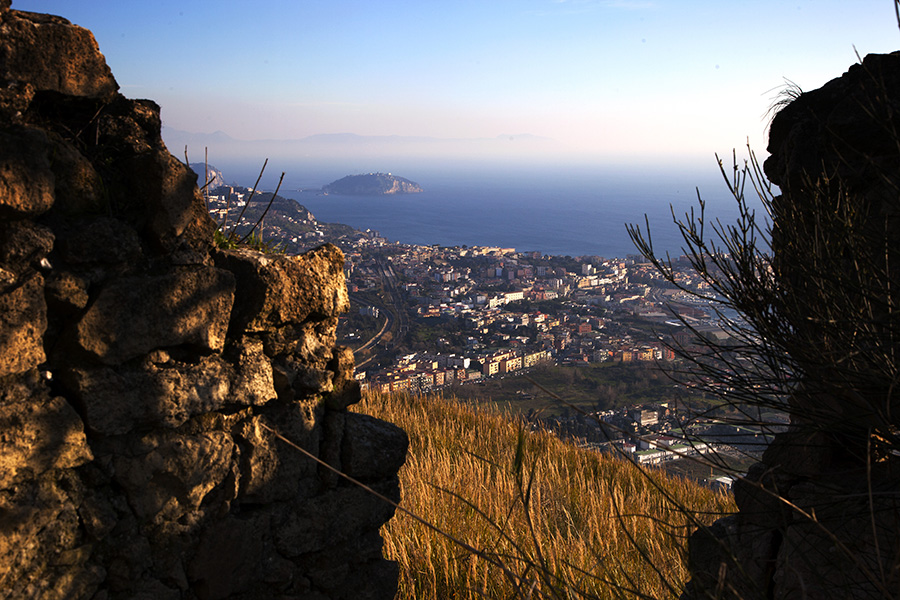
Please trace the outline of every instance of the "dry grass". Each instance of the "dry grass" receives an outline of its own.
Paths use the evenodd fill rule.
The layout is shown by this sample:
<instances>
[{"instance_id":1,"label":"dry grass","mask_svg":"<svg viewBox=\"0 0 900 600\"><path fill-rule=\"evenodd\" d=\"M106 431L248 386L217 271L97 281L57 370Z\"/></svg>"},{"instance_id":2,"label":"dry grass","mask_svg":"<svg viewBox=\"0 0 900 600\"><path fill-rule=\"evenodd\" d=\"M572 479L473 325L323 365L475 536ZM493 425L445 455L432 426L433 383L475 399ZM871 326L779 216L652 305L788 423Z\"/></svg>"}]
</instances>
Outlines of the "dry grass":
<instances>
[{"instance_id":1,"label":"dry grass","mask_svg":"<svg viewBox=\"0 0 900 600\"><path fill-rule=\"evenodd\" d=\"M402 507L424 518L446 534L478 550L475 555L401 512L383 528L387 556L401 565L400 598L562 598L677 597L686 578L685 540L697 521L707 523L734 509L731 498L656 471L641 471L631 463L577 448L543 432L525 433L522 424L498 414L439 397L369 394L358 410L399 425L409 433L411 444L408 459L400 474L403 493Z\"/></svg>"}]
</instances>

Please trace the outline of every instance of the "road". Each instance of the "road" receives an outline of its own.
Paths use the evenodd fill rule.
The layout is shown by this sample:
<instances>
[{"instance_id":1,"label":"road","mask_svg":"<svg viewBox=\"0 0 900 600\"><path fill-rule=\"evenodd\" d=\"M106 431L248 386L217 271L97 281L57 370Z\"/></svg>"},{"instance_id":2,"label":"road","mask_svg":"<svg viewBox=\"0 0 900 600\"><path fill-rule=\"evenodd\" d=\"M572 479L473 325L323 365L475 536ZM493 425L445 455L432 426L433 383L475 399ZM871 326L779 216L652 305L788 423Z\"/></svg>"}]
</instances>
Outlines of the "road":
<instances>
[{"instance_id":1,"label":"road","mask_svg":"<svg viewBox=\"0 0 900 600\"><path fill-rule=\"evenodd\" d=\"M396 345L399 340L403 341L409 330L409 322L407 312L396 284L396 277L390 264L385 263L382 259L378 259L377 266L385 292L386 305L381 307L387 317L381 329L361 347L354 351L355 356L359 355L362 351L374 348L377 343L383 338L386 332L394 331L396 323L397 333L393 336L392 344ZM357 363L356 368L359 369L375 359L375 354L362 362Z\"/></svg>"},{"instance_id":2,"label":"road","mask_svg":"<svg viewBox=\"0 0 900 600\"><path fill-rule=\"evenodd\" d=\"M391 306L389 307L398 319L399 331L400 338L404 338L409 333L409 322L408 317L403 300L396 286L396 277L390 264L385 263L380 257L377 263L385 288L388 293Z\"/></svg>"},{"instance_id":3,"label":"road","mask_svg":"<svg viewBox=\"0 0 900 600\"><path fill-rule=\"evenodd\" d=\"M357 356L364 351L372 348L379 342L386 332L390 330L394 322L394 317L391 311L385 309L385 321L380 330L376 333L364 344L355 350L354 351L354 356ZM375 358L375 354L361 362L356 363L357 370L370 362Z\"/></svg>"}]
</instances>

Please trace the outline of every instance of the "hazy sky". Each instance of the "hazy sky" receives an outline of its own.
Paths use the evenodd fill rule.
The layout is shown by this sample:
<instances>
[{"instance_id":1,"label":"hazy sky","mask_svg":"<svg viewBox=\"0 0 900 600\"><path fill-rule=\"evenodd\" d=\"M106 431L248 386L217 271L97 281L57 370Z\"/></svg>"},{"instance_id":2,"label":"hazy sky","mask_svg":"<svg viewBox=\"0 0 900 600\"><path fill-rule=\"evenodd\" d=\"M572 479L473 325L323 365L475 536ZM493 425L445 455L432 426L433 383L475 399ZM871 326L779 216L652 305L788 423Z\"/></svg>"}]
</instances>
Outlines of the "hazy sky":
<instances>
[{"instance_id":1,"label":"hazy sky","mask_svg":"<svg viewBox=\"0 0 900 600\"><path fill-rule=\"evenodd\" d=\"M126 97L155 99L162 107L163 125L194 132L221 131L241 139L286 139L326 133L476 138L525 133L556 139L559 148L591 157L708 156L742 146L748 137L756 148L764 147L767 109L785 77L810 90L843 73L856 59L854 53L887 52L900 48L900 38L891 0L418 0L265 0L247 1L13 0L13 8L58 14L93 31Z\"/></svg>"}]
</instances>

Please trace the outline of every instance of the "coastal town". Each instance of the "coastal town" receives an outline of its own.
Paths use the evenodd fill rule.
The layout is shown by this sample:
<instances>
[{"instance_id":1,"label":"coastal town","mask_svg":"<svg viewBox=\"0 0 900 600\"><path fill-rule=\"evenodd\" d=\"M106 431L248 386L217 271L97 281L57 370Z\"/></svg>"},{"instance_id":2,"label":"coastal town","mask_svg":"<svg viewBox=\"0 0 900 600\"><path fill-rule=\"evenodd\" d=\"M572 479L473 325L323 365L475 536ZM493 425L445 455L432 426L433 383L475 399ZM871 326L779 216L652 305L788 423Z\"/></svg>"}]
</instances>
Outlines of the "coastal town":
<instances>
[{"instance_id":1,"label":"coastal town","mask_svg":"<svg viewBox=\"0 0 900 600\"><path fill-rule=\"evenodd\" d=\"M453 381L513 373L550 359L559 364L579 364L612 361L628 362L670 360L676 358L659 331L672 331L676 336L681 325L671 307L678 306L678 315L703 327L702 320L706 315L683 291L663 289L650 266L638 263L634 258L605 260L599 257L557 257L500 248L446 248L392 244L375 235L367 243L357 242L345 251L349 291L362 300L364 293L386 288L391 306L359 306L359 310L374 317L387 308L408 329L410 320L445 335L435 335L423 357L437 355L441 370L405 355L392 365L359 373L360 380L382 391L412 389L424 391ZM626 321L658 324L660 330L652 333L645 327L628 327ZM418 349L424 336L412 336L410 346ZM442 372L444 382L428 377ZM711 335L718 329L709 325Z\"/></svg>"},{"instance_id":2,"label":"coastal town","mask_svg":"<svg viewBox=\"0 0 900 600\"><path fill-rule=\"evenodd\" d=\"M329 241L341 248L345 256L345 273L352 309L338 324L338 342L355 350L356 377L363 389L375 392L450 392L461 398L491 397L542 427L548 427L587 446L623 453L641 464L670 464L688 456L718 451L736 458L759 456L773 430L725 425L707 396L690 394L660 374L659 366L678 364L675 348L689 350L705 338L722 342L728 338L708 300L710 289L684 256L671 262L678 286L664 280L656 269L639 254L620 258L555 256L512 248L414 245L388 240L377 232L318 222L312 214L294 201L276 197L267 212L261 208L273 198L261 193L254 202L247 188L216 189L209 199L210 213L222 223L234 211L231 222L247 231L265 213L263 235L293 254ZM595 390L574 401L574 408L536 409L541 377L586 378ZM654 385L636 384L644 392L636 393L620 381L599 382L590 377L654 380ZM781 415L766 415L769 423L783 424ZM546 388L544 402L554 402Z\"/></svg>"},{"instance_id":3,"label":"coastal town","mask_svg":"<svg viewBox=\"0 0 900 600\"><path fill-rule=\"evenodd\" d=\"M386 393L398 391L428 392L447 389L462 397L478 397L466 388L483 389L488 382L521 376L532 381L551 370L580 373L602 372L603 367L616 368L627 377L658 375L659 367L679 360L674 348L689 350L706 338L722 342L728 339L708 301L698 300L710 291L685 258L673 262L679 286L664 281L654 267L640 256L610 259L595 256L561 257L494 247L438 247L393 243L370 231L368 237L345 245L347 281L357 315L338 328L346 344L357 340L357 377L363 388ZM625 454L643 464L662 464L715 450L738 460L761 453L773 431L787 424L781 414L767 414L768 430L724 424L710 404L685 401L688 396L664 376L640 404L599 394L589 406L540 419L540 423L585 445ZM532 397L536 391L520 386L513 394ZM369 320L369 328L354 329L361 316ZM502 387L494 386L492 396L503 395Z\"/></svg>"}]
</instances>

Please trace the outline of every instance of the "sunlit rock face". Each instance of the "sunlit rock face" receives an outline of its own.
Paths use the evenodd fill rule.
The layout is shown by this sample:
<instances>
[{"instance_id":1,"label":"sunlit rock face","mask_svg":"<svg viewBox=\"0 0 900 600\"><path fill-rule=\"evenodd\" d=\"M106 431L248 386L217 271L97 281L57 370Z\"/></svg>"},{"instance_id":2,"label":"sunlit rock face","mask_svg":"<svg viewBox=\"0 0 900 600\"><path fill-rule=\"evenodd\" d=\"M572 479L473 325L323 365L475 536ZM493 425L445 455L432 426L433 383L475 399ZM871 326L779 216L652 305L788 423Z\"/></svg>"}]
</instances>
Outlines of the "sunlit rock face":
<instances>
[{"instance_id":1,"label":"sunlit rock face","mask_svg":"<svg viewBox=\"0 0 900 600\"><path fill-rule=\"evenodd\" d=\"M397 471L405 459L407 435L392 425L345 411L360 398L351 351L334 346L338 315L348 309L341 251L328 245L296 257L268 256L247 250L217 250L210 245L214 228L196 186L196 176L168 152L161 140L158 108L152 101L124 99L91 33L58 17L14 11L2 0L0 13L0 598L392 598L396 589L397 567L382 558L379 527L394 514L392 506L351 484L295 448L293 444L398 501Z\"/></svg>"}]
</instances>

